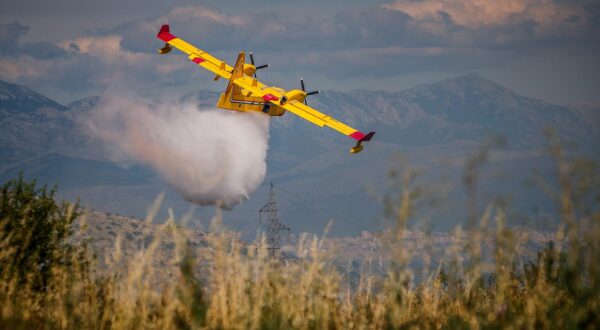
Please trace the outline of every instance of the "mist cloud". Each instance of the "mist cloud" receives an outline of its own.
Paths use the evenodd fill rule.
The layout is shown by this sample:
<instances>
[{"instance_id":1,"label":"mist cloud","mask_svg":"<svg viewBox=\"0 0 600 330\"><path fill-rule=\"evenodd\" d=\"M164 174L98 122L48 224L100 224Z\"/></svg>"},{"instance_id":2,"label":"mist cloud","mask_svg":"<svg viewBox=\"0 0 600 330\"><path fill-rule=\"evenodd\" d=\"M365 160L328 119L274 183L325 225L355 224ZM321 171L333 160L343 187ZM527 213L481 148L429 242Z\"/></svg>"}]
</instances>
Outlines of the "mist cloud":
<instances>
[{"instance_id":1,"label":"mist cloud","mask_svg":"<svg viewBox=\"0 0 600 330\"><path fill-rule=\"evenodd\" d=\"M134 162L152 167L171 185L190 201L202 205L213 204L230 207L243 200L261 184L266 172L266 156L268 144L269 117L259 113L243 113L231 111L211 109L199 109L195 103L163 103L157 104L139 97L121 95L104 98L95 110L93 117L87 124L93 136L103 141L114 160L125 162Z\"/></svg>"},{"instance_id":2,"label":"mist cloud","mask_svg":"<svg viewBox=\"0 0 600 330\"><path fill-rule=\"evenodd\" d=\"M6 24L0 24L0 56L16 56L25 55L40 59L52 59L66 56L67 54L64 50L51 43L45 42L24 43L20 40L29 32L29 27L21 24L17 21Z\"/></svg>"}]
</instances>

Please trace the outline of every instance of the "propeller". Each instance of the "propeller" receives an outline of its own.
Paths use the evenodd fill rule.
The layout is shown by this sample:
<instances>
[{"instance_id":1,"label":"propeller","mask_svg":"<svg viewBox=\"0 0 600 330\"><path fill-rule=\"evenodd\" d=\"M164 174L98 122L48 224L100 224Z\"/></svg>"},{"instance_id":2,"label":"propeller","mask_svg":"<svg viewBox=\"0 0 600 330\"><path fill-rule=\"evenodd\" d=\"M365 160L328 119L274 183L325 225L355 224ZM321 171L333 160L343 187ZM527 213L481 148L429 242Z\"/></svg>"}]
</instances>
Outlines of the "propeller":
<instances>
[{"instance_id":1,"label":"propeller","mask_svg":"<svg viewBox=\"0 0 600 330\"><path fill-rule=\"evenodd\" d=\"M303 92L306 92L306 95L306 96L315 95L313 94L318 94L321 92L318 90L312 91L307 93L305 87L304 79L302 78L300 78L301 86ZM305 97L304 101L305 105L307 105L307 101Z\"/></svg>"},{"instance_id":2,"label":"propeller","mask_svg":"<svg viewBox=\"0 0 600 330\"><path fill-rule=\"evenodd\" d=\"M256 70L264 69L265 68L269 67L269 64L264 64L266 65L255 66ZM254 57L252 52L249 53L250 57L250 60L252 65L255 65ZM257 78L256 72L255 70L254 77L255 78Z\"/></svg>"}]
</instances>

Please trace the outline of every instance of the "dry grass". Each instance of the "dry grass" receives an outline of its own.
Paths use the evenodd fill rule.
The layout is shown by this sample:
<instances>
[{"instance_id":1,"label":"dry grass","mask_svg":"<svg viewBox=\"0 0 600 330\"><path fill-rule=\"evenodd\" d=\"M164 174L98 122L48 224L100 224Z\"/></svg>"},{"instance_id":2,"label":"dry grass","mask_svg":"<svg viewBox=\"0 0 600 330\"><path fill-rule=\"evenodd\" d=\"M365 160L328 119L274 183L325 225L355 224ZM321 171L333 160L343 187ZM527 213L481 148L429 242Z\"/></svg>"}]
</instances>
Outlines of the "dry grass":
<instances>
[{"instance_id":1,"label":"dry grass","mask_svg":"<svg viewBox=\"0 0 600 330\"><path fill-rule=\"evenodd\" d=\"M390 209L396 223L389 249L392 256L386 275L378 277L365 272L356 285L351 285L323 252L323 239L303 235L297 245L298 261L286 264L269 259L265 249L250 249L239 241L238 233L221 230L218 215L206 236L209 245L200 261L188 244L183 230L172 217L163 224L152 242L136 252L124 263L119 245L106 263L108 271L97 274L88 263L94 261L83 246L78 253L65 255L71 262L53 266L51 284L41 292L19 283L8 269L0 267L0 328L135 329L292 329L485 328L597 328L599 324L600 298L600 223L597 168L584 162L566 160L559 148L553 148L560 187L555 195L563 219L556 235L559 241L540 252L535 260L522 260L520 253L518 235L505 226L506 214L501 206L490 205L464 228L457 228L454 233L455 238L444 262L433 268L425 256L422 269L416 270L408 266L413 258L401 244L418 195L413 174L409 171L398 174L400 185L398 197L390 200ZM171 259L178 269L176 273L165 277L153 262L158 246L166 240L174 243ZM0 266L16 251L5 238L0 244ZM492 242L493 259L483 258L484 242ZM417 271L423 280L417 283L413 280ZM197 271L197 263L206 264L202 271Z\"/></svg>"}]
</instances>

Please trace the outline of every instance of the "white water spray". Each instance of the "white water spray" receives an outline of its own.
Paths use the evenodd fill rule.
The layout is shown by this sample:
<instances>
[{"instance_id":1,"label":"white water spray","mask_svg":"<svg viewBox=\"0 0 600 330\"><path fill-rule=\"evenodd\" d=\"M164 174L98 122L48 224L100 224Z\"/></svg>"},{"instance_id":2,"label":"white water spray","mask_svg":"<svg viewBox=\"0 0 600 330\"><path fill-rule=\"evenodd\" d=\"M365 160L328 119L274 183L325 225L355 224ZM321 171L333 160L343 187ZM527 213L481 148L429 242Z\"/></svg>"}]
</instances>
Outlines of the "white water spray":
<instances>
[{"instance_id":1,"label":"white water spray","mask_svg":"<svg viewBox=\"0 0 600 330\"><path fill-rule=\"evenodd\" d=\"M263 180L266 172L266 157L268 146L269 117L260 113L245 113L214 109L199 109L195 103L180 103L156 104L148 100L132 97L117 96L105 98L95 109L88 126L93 136L99 138L109 150L114 160L134 162L152 167L188 200L201 205L213 204L230 207L247 198Z\"/></svg>"}]
</instances>

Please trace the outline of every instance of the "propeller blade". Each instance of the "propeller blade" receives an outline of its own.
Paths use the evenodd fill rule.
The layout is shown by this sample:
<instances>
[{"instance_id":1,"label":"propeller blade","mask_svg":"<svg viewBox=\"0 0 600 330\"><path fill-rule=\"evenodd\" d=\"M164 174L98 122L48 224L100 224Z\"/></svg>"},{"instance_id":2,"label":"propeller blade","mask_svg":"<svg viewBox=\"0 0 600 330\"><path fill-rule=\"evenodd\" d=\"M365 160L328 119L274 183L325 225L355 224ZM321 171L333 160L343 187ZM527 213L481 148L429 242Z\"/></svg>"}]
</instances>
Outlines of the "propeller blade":
<instances>
[{"instance_id":1,"label":"propeller blade","mask_svg":"<svg viewBox=\"0 0 600 330\"><path fill-rule=\"evenodd\" d=\"M300 78L301 86L303 92L306 92L306 96L304 99L305 106L306 105L308 105L307 102L306 98L310 95L319 94L320 92L319 90L311 91L312 92L307 92L306 91L304 80L303 78Z\"/></svg>"},{"instance_id":2,"label":"propeller blade","mask_svg":"<svg viewBox=\"0 0 600 330\"><path fill-rule=\"evenodd\" d=\"M257 78L256 71L257 70L263 69L269 67L269 64L264 64L266 65L255 66L254 78ZM250 57L250 60L252 65L255 65L255 62L254 57L252 52L249 53Z\"/></svg>"},{"instance_id":3,"label":"propeller blade","mask_svg":"<svg viewBox=\"0 0 600 330\"><path fill-rule=\"evenodd\" d=\"M253 52L251 52L249 53L250 57L250 60L252 65L255 65L254 56L253 57ZM256 72L254 72L254 78L257 78Z\"/></svg>"}]
</instances>

